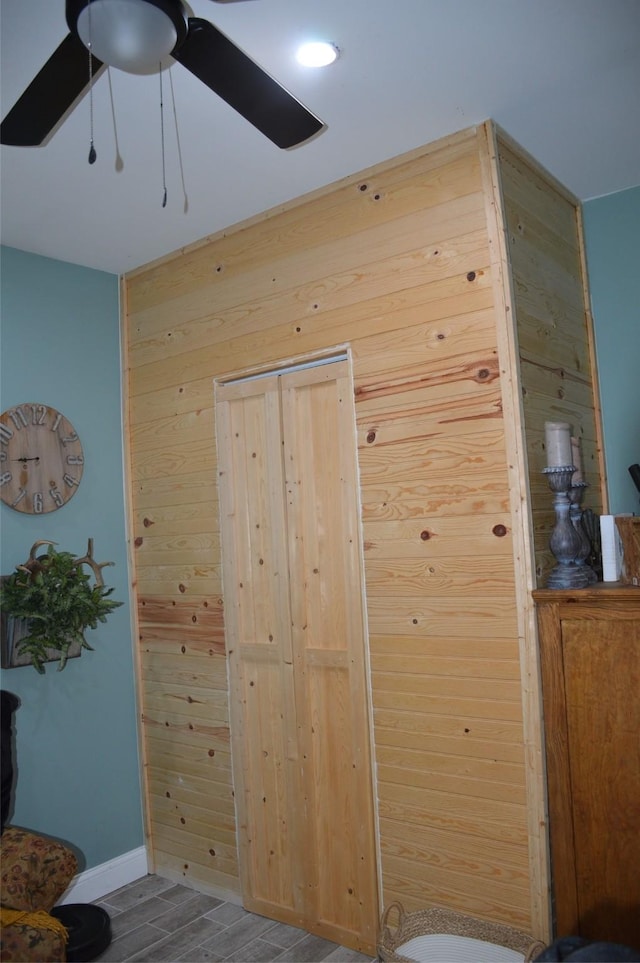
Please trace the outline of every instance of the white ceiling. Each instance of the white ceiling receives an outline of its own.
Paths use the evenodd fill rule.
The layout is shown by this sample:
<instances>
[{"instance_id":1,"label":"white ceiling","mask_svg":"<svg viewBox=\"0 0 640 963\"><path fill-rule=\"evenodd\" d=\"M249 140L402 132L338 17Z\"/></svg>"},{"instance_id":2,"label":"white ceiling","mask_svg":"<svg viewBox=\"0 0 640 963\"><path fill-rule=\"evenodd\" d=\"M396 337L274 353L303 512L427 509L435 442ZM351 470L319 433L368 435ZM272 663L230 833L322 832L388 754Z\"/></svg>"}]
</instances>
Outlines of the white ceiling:
<instances>
[{"instance_id":1,"label":"white ceiling","mask_svg":"<svg viewBox=\"0 0 640 963\"><path fill-rule=\"evenodd\" d=\"M253 0L227 4L190 0L192 14L209 19L328 124L324 134L296 149L282 152L176 62L170 70L178 138L169 79L165 73L166 208L162 209L162 172L158 76L132 76L113 69L97 81L94 96L96 164L89 166L89 106L85 97L43 148L1 147L1 242L12 247L120 274L253 215L388 158L491 117L583 200L640 184L640 0ZM6 113L66 34L64 0L0 0L2 116ZM299 41L320 36L340 46L343 55L332 67L312 71L299 67L293 57Z\"/></svg>"}]
</instances>

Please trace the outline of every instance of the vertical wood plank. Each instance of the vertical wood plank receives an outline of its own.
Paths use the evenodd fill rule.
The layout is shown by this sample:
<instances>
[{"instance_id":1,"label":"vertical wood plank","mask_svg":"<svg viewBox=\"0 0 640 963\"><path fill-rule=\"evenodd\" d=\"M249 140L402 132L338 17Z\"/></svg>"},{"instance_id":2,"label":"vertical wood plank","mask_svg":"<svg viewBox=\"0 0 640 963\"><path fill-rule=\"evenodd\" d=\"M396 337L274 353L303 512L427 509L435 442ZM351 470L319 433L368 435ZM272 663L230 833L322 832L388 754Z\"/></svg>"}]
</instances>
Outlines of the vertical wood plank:
<instances>
[{"instance_id":1,"label":"vertical wood plank","mask_svg":"<svg viewBox=\"0 0 640 963\"><path fill-rule=\"evenodd\" d=\"M308 919L329 922L338 941L371 952L375 943L379 915L371 781L367 683L362 602L362 579L356 475L356 445L352 387L347 361L282 376L283 428L292 601L292 625L298 722L303 749L305 820L307 829Z\"/></svg>"},{"instance_id":2,"label":"vertical wood plank","mask_svg":"<svg viewBox=\"0 0 640 963\"><path fill-rule=\"evenodd\" d=\"M541 720L542 701L536 640L536 617L530 591L536 586L533 527L528 479L528 462L514 291L506 233L506 215L498 162L498 144L494 125L485 123L486 147L481 153L481 163L484 176L488 229L494 267L494 293L496 309L501 315L498 333L505 435L510 479L511 518L513 525L516 566L515 588L517 604L528 806L529 860L531 879L531 915L535 931L546 939L551 935L551 924L546 802L544 786L543 738Z\"/></svg>"},{"instance_id":3,"label":"vertical wood plank","mask_svg":"<svg viewBox=\"0 0 640 963\"><path fill-rule=\"evenodd\" d=\"M234 751L234 774L239 827L240 868L246 907L267 914L280 911L286 919L299 920L303 914L302 895L296 883L301 841L296 823L291 819L298 793L295 707L292 695L292 664L288 584L288 566L285 541L282 460L278 385L276 377L217 387L218 458L225 595L227 602L227 645L232 690L230 704Z\"/></svg>"},{"instance_id":4,"label":"vertical wood plank","mask_svg":"<svg viewBox=\"0 0 640 963\"><path fill-rule=\"evenodd\" d=\"M587 330L592 393L594 410L596 451L597 455L597 471L600 482L600 495L603 514L609 514L608 491L608 485L603 432L603 425L597 357L594 320L591 308L591 299L588 280L588 275L582 206L577 203L576 208L580 261Z\"/></svg>"},{"instance_id":5,"label":"vertical wood plank","mask_svg":"<svg viewBox=\"0 0 640 963\"><path fill-rule=\"evenodd\" d=\"M143 825L147 855L148 872L155 872L153 825L148 777L149 765L144 728L141 652L137 642L140 636L139 609L137 605L131 605L131 637L133 641L132 659L135 673L134 688L136 703L136 716L139 721L137 729L138 748L141 770L142 805ZM129 354L130 347L126 334L124 322L126 318L129 293L129 287L121 277L119 286L121 313L121 337L120 341L122 380L122 398L123 438L130 439L131 435L130 389L131 369ZM127 521L127 531L131 533L134 529L133 512L135 503L132 482L132 465L133 453L130 445L125 443L123 452L125 495L125 509ZM130 572L135 572L135 560L131 538L127 539L127 552ZM135 577L129 589L135 598L136 592Z\"/></svg>"}]
</instances>

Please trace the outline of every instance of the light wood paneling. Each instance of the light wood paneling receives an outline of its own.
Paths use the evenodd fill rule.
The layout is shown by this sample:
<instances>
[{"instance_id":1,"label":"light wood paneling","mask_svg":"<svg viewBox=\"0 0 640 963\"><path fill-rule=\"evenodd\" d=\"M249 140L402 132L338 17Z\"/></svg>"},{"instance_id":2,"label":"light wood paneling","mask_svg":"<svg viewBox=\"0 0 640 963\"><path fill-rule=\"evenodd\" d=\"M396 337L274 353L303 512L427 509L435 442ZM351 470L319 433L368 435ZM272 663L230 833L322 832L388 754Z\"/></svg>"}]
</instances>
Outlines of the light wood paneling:
<instances>
[{"instance_id":1,"label":"light wood paneling","mask_svg":"<svg viewBox=\"0 0 640 963\"><path fill-rule=\"evenodd\" d=\"M156 871L209 890L239 891L229 855L208 856L208 848L231 847L232 787L222 776L230 770L205 764L196 784L197 749L229 750L228 723L221 714L224 628L213 379L346 349L353 365L374 729L382 903L400 898L410 910L434 902L548 935L547 877L541 842L542 772L533 742L541 721L536 696L535 638L523 601L533 586L527 518L543 571L550 504L540 477L544 418L566 416L580 427L592 507L598 506L597 430L587 316L582 292L581 242L575 204L503 137L498 158L492 155L492 126L467 131L372 169L238 226L130 275L126 280L131 489L141 641L141 692L152 772L148 807ZM505 288L512 284L517 330ZM180 746L196 749L181 762Z\"/></svg>"},{"instance_id":2,"label":"light wood paneling","mask_svg":"<svg viewBox=\"0 0 640 963\"><path fill-rule=\"evenodd\" d=\"M542 586L546 576L555 563L548 546L553 520L550 508L552 498L547 485L539 485L540 473L546 464L544 448L544 421L569 421L581 443L584 480L590 485L583 506L599 514L603 511L602 452L599 405L594 377L595 365L592 355L593 336L589 305L585 294L586 286L579 206L577 201L542 171L502 133L497 139L509 255L512 272L524 415L528 454L533 517L541 521L535 528L535 554L538 585Z\"/></svg>"}]
</instances>

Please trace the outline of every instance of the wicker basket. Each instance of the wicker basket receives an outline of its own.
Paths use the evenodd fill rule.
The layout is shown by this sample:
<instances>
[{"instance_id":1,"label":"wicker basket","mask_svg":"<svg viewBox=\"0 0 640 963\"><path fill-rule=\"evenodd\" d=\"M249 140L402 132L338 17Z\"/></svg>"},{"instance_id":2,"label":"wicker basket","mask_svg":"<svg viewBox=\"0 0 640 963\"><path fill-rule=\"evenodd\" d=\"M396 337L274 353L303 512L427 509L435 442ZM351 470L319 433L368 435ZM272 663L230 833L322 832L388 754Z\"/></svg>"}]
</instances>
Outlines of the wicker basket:
<instances>
[{"instance_id":1,"label":"wicker basket","mask_svg":"<svg viewBox=\"0 0 640 963\"><path fill-rule=\"evenodd\" d=\"M477 919L446 908L434 907L411 913L406 913L401 903L396 902L387 907L381 918L377 949L379 959L385 963L415 963L415 961L398 953L397 949L415 937L433 934L444 934L476 939L506 947L521 953L527 963L545 948L545 944L535 940L529 935L509 926ZM397 917L397 922L391 923L392 917Z\"/></svg>"}]
</instances>

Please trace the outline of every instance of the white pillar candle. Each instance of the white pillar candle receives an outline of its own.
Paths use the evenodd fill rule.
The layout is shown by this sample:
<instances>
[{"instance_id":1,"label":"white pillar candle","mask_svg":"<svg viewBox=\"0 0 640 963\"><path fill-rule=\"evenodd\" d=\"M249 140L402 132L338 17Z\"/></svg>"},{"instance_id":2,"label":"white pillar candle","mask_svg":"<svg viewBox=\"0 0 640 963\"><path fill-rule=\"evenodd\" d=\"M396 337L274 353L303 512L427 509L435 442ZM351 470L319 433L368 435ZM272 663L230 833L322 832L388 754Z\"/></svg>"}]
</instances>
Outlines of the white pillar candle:
<instances>
[{"instance_id":1,"label":"white pillar candle","mask_svg":"<svg viewBox=\"0 0 640 963\"><path fill-rule=\"evenodd\" d=\"M572 478L572 485L577 485L583 482L582 465L580 445L580 441L577 437L571 436L572 463L576 470L574 472Z\"/></svg>"},{"instance_id":2,"label":"white pillar candle","mask_svg":"<svg viewBox=\"0 0 640 963\"><path fill-rule=\"evenodd\" d=\"M547 467L551 468L571 466L572 462L571 437L571 429L569 424L564 422L545 422L545 437L547 461Z\"/></svg>"}]
</instances>

